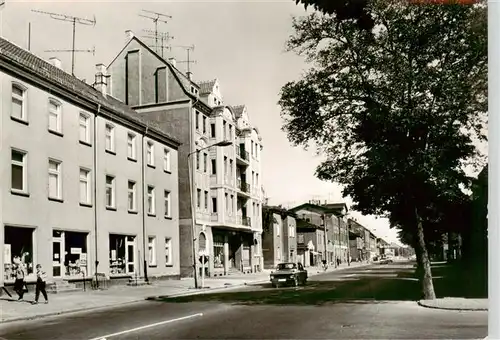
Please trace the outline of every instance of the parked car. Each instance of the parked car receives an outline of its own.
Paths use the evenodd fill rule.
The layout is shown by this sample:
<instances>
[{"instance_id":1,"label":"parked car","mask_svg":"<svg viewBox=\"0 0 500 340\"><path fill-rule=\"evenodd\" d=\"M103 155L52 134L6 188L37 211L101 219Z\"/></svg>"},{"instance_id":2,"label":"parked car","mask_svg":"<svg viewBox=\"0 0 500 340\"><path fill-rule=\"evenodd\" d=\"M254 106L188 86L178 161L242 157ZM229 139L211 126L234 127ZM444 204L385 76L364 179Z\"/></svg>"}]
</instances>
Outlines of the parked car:
<instances>
[{"instance_id":1,"label":"parked car","mask_svg":"<svg viewBox=\"0 0 500 340\"><path fill-rule=\"evenodd\" d=\"M388 256L383 256L380 261L379 263L382 264L386 264L393 263L393 261L392 257Z\"/></svg>"},{"instance_id":2,"label":"parked car","mask_svg":"<svg viewBox=\"0 0 500 340\"><path fill-rule=\"evenodd\" d=\"M307 281L308 274L301 263L292 263L289 262L285 263L279 263L276 269L276 271L272 271L270 275L270 280L274 289L280 285L288 285L292 284L294 286L305 285Z\"/></svg>"}]
</instances>

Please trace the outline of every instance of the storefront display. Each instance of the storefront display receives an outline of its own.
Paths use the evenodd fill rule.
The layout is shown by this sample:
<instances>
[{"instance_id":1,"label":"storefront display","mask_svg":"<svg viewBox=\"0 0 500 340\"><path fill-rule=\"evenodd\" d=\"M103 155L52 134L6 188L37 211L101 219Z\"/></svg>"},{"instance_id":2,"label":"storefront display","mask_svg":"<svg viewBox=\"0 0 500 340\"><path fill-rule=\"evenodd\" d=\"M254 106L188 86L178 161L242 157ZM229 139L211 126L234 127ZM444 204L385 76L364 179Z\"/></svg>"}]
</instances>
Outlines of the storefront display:
<instances>
[{"instance_id":1,"label":"storefront display","mask_svg":"<svg viewBox=\"0 0 500 340\"><path fill-rule=\"evenodd\" d=\"M15 227L5 226L4 243L4 280L9 281L15 279L15 271L14 273L15 266L14 259L17 258L23 263L27 271L27 275L32 274L34 269L33 258L33 237L34 229L32 228Z\"/></svg>"},{"instance_id":2,"label":"storefront display","mask_svg":"<svg viewBox=\"0 0 500 340\"><path fill-rule=\"evenodd\" d=\"M88 271L87 268L87 243L88 233L53 230L53 248L52 255L53 277L59 277L63 276L68 277L72 277L86 275Z\"/></svg>"},{"instance_id":3,"label":"storefront display","mask_svg":"<svg viewBox=\"0 0 500 340\"><path fill-rule=\"evenodd\" d=\"M110 234L109 238L110 260L110 275L121 275L130 274L134 273L135 269L135 237L133 236L120 235L114 234Z\"/></svg>"},{"instance_id":4,"label":"storefront display","mask_svg":"<svg viewBox=\"0 0 500 340\"><path fill-rule=\"evenodd\" d=\"M213 239L214 264L214 268L224 268L224 239L223 235L220 235L214 234Z\"/></svg>"}]
</instances>

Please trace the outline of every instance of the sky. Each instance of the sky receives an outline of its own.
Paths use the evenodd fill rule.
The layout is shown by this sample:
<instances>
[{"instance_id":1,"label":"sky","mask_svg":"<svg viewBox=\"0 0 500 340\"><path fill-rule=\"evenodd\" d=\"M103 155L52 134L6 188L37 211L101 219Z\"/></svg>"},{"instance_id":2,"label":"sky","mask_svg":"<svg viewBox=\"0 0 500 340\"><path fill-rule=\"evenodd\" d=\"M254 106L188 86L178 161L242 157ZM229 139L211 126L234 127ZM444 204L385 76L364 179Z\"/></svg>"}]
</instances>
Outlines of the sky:
<instances>
[{"instance_id":1,"label":"sky","mask_svg":"<svg viewBox=\"0 0 500 340\"><path fill-rule=\"evenodd\" d=\"M91 84L94 80L95 65L101 63L108 65L125 44L125 30L132 30L136 36L151 44L154 40L141 37L149 34L143 30L154 30L153 21L139 16L145 10L159 12L173 17L166 19L168 23L159 23L158 31L173 35L171 51L165 51L165 56L174 56L178 61L177 67L185 71L186 67L186 52L181 46L195 45L190 57L197 63L189 65L195 81L218 79L225 104L234 105L245 104L252 124L259 128L264 143L261 178L270 203L291 207L312 199L318 199L351 204L350 200L342 198L341 189L338 185L321 181L314 177L315 168L322 160L312 152L291 146L281 129L282 123L278 101L280 88L289 81L297 80L308 66L301 57L284 51L285 42L292 33L292 17L306 14L304 8L295 4L294 0L272 1L177 1L143 2L111 1L107 2L87 1L21 1L7 0L2 13L2 36L24 48L28 49L29 23L31 23L30 48L31 52L47 60L54 56L60 59L65 70L71 73L71 52L45 52L49 50L72 49L72 23L53 19L48 15L32 12L34 10L63 14L93 20L95 15L96 26L76 24L76 49L95 50L95 54L77 51L75 61L75 75ZM387 220L350 211L350 216L389 242L398 242L396 231L389 228Z\"/></svg>"}]
</instances>

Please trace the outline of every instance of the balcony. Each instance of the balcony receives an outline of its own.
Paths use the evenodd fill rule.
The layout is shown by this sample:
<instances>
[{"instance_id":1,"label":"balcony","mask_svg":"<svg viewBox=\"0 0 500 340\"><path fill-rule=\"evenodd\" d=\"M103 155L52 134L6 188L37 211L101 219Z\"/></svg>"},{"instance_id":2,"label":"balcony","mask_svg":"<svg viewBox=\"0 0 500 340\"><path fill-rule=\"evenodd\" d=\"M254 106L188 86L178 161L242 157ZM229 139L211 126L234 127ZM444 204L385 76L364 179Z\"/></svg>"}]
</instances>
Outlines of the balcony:
<instances>
[{"instance_id":1,"label":"balcony","mask_svg":"<svg viewBox=\"0 0 500 340\"><path fill-rule=\"evenodd\" d=\"M237 164L244 165L249 165L250 159L249 153L243 149L239 148L241 147L236 147L236 156Z\"/></svg>"},{"instance_id":2,"label":"balcony","mask_svg":"<svg viewBox=\"0 0 500 340\"><path fill-rule=\"evenodd\" d=\"M249 184L240 180L238 180L237 183L238 193L240 193L244 195L242 196L250 197L250 194L251 190Z\"/></svg>"},{"instance_id":3,"label":"balcony","mask_svg":"<svg viewBox=\"0 0 500 340\"><path fill-rule=\"evenodd\" d=\"M251 227L251 219L250 217L246 217L238 216L237 221L237 222L239 225L243 225L249 227Z\"/></svg>"}]
</instances>

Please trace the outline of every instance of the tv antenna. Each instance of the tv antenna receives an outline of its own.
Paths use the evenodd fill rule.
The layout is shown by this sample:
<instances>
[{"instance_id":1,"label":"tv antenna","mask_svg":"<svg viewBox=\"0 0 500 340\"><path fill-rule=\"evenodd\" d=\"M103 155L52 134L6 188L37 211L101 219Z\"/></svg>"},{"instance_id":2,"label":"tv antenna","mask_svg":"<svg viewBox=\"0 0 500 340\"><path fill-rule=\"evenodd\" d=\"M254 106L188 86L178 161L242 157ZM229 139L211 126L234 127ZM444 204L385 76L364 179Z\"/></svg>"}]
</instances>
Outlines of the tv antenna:
<instances>
[{"instance_id":1,"label":"tv antenna","mask_svg":"<svg viewBox=\"0 0 500 340\"><path fill-rule=\"evenodd\" d=\"M149 15L141 14L139 14L139 16L152 20L155 26L154 34L155 40L156 52L158 52L158 22L167 23L169 22L165 19L162 18L167 18L171 19L173 17L172 16L152 11L146 10L142 10L143 12L148 13L149 13Z\"/></svg>"},{"instance_id":2,"label":"tv antenna","mask_svg":"<svg viewBox=\"0 0 500 340\"><path fill-rule=\"evenodd\" d=\"M195 47L193 43L193 45L187 46L181 45L173 46L171 47L176 47L185 49L187 53L187 60L181 61L176 61L179 63L187 63L187 72L190 72L190 64L194 64L198 62L195 60L191 60L190 57L190 52L193 51L194 51Z\"/></svg>"},{"instance_id":3,"label":"tv antenna","mask_svg":"<svg viewBox=\"0 0 500 340\"><path fill-rule=\"evenodd\" d=\"M55 13L36 10L32 10L32 12L49 15L53 19L63 21L72 22L73 26L72 39L72 48L69 50L64 50L64 52L72 52L72 74L74 77L75 56L75 52L78 52L75 48L76 24L80 24L84 25L93 26L95 27L96 23L95 15L92 21L91 20L84 18L67 15ZM79 53L85 50L78 50ZM95 54L95 48L93 52Z\"/></svg>"},{"instance_id":4,"label":"tv antenna","mask_svg":"<svg viewBox=\"0 0 500 340\"><path fill-rule=\"evenodd\" d=\"M95 46L91 49L74 49L76 50L68 49L58 49L48 50L44 50L44 52L77 52L92 53L93 56L95 56Z\"/></svg>"},{"instance_id":5,"label":"tv antenna","mask_svg":"<svg viewBox=\"0 0 500 340\"><path fill-rule=\"evenodd\" d=\"M168 43L175 38L172 36L167 32L168 33L162 32L157 32L150 30L142 30L145 32L153 34L153 35L144 36L144 38L155 39L160 39L160 46L161 56L163 59L164 55L164 49L171 50L171 48ZM151 47L156 47L158 50L158 46L156 46L148 45Z\"/></svg>"}]
</instances>

